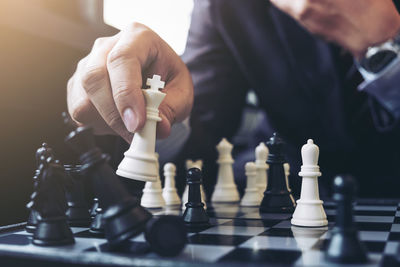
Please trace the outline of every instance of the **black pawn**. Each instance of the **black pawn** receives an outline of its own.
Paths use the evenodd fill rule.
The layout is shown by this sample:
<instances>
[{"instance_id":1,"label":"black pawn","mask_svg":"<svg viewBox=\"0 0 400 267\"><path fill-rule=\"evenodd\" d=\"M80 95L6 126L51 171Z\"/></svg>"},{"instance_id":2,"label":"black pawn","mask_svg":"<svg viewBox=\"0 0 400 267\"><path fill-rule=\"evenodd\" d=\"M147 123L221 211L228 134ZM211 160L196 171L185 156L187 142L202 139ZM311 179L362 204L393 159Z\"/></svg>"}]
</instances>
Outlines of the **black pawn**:
<instances>
[{"instance_id":1,"label":"black pawn","mask_svg":"<svg viewBox=\"0 0 400 267\"><path fill-rule=\"evenodd\" d=\"M277 133L274 133L273 135L267 143L269 151L267 162L269 164L268 175L268 183L266 191L264 192L264 196L260 206L260 211L268 213L293 213L296 205L290 191L289 191L287 187L285 174L284 169L285 158L283 154L283 148L284 144L283 140L279 137Z\"/></svg>"},{"instance_id":2,"label":"black pawn","mask_svg":"<svg viewBox=\"0 0 400 267\"><path fill-rule=\"evenodd\" d=\"M42 143L41 147L37 149L35 156L36 162L36 167L35 174L33 177L33 191L35 192L37 188L40 177L41 173L42 175L43 165L48 157L50 156L54 157L53 149L49 147L47 143ZM40 216L38 212L34 209L30 209L30 213L28 218L26 227L26 231L30 233L34 233L37 224Z\"/></svg>"},{"instance_id":3,"label":"black pawn","mask_svg":"<svg viewBox=\"0 0 400 267\"><path fill-rule=\"evenodd\" d=\"M202 181L202 174L200 169L196 168L192 168L187 171L187 175L186 177L189 188L188 197L188 201L185 205L186 207L185 211L183 215L183 219L185 223L190 231L195 232L200 231L208 227L209 227L209 218L204 208L204 205L201 200L201 195L200 188Z\"/></svg>"},{"instance_id":4,"label":"black pawn","mask_svg":"<svg viewBox=\"0 0 400 267\"><path fill-rule=\"evenodd\" d=\"M68 218L68 222L71 226L80 227L86 227L90 225L91 220L89 212L89 208L85 198L84 188L82 180L83 178L80 174L80 166L68 165L64 165L65 170L69 176L71 181L70 185L66 187L66 196L68 207L66 214Z\"/></svg>"},{"instance_id":5,"label":"black pawn","mask_svg":"<svg viewBox=\"0 0 400 267\"><path fill-rule=\"evenodd\" d=\"M104 223L103 222L102 209L98 207L95 212L96 214L94 217L90 226L89 232L95 236L104 237L105 231Z\"/></svg>"},{"instance_id":6,"label":"black pawn","mask_svg":"<svg viewBox=\"0 0 400 267\"><path fill-rule=\"evenodd\" d=\"M185 246L187 242L187 232L186 227L181 217L168 215L157 218L154 218L147 223L145 234L146 241L149 243L152 250L153 251L162 256L169 257L177 256L181 252Z\"/></svg>"},{"instance_id":7,"label":"black pawn","mask_svg":"<svg viewBox=\"0 0 400 267\"><path fill-rule=\"evenodd\" d=\"M131 238L143 232L147 222L151 219L152 215L148 211L141 207L137 198L131 196L128 192L122 185L114 171L108 163L108 157L101 153L100 149L96 147L93 136L92 129L88 127L79 127L74 130L66 137L65 142L76 152L80 155L81 168L82 174L91 179L95 194L99 199L99 203L103 210L103 218L105 235L110 246L115 248L121 245Z\"/></svg>"},{"instance_id":8,"label":"black pawn","mask_svg":"<svg viewBox=\"0 0 400 267\"><path fill-rule=\"evenodd\" d=\"M367 260L366 251L363 245L359 240L358 233L353 220L353 204L356 187L354 180L351 176L347 175L337 176L334 180L334 193L333 197L337 204L336 224L332 231L332 235L325 255L328 261L339 263L365 263Z\"/></svg>"},{"instance_id":9,"label":"black pawn","mask_svg":"<svg viewBox=\"0 0 400 267\"><path fill-rule=\"evenodd\" d=\"M62 165L57 161L53 160L51 155L44 166L42 175L40 177L36 191L32 194L31 201L28 205L28 207L38 212L40 216L32 239L33 244L43 246L55 246L73 244L74 240L73 235L69 227L65 213L67 208L64 189L64 182L67 180L65 171Z\"/></svg>"}]
</instances>

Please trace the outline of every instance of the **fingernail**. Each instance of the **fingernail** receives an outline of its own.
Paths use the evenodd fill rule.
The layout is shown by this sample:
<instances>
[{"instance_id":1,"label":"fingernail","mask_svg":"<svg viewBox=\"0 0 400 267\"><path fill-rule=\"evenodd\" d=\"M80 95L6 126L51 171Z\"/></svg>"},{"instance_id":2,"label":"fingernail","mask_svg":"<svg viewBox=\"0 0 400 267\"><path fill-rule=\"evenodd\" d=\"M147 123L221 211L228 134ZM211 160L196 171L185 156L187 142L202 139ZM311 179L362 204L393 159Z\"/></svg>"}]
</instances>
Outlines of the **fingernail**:
<instances>
[{"instance_id":1,"label":"fingernail","mask_svg":"<svg viewBox=\"0 0 400 267\"><path fill-rule=\"evenodd\" d=\"M136 131L139 122L137 117L131 108L128 108L124 110L123 115L123 120L126 127L128 131L132 133Z\"/></svg>"}]
</instances>

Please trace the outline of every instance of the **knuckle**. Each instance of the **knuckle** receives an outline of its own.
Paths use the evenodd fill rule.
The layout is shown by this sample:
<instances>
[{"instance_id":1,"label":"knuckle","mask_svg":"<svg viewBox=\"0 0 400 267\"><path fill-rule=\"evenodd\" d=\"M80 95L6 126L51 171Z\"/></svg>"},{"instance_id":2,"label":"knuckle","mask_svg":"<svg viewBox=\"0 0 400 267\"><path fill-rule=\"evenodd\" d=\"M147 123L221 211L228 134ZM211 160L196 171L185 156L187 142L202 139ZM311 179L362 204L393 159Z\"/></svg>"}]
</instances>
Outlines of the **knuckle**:
<instances>
[{"instance_id":1,"label":"knuckle","mask_svg":"<svg viewBox=\"0 0 400 267\"><path fill-rule=\"evenodd\" d=\"M69 79L67 83L67 88L68 92L70 89L71 91L74 83L75 75L75 74L70 78Z\"/></svg>"},{"instance_id":2,"label":"knuckle","mask_svg":"<svg viewBox=\"0 0 400 267\"><path fill-rule=\"evenodd\" d=\"M113 91L113 96L115 101L117 102L122 101L128 97L129 97L132 92L131 88L127 83L123 82L119 82L118 84L114 86Z\"/></svg>"},{"instance_id":3,"label":"knuckle","mask_svg":"<svg viewBox=\"0 0 400 267\"><path fill-rule=\"evenodd\" d=\"M123 125L123 123L119 113L118 110L114 109L105 114L105 119L108 125L113 129L117 131L117 132L121 130L121 125Z\"/></svg>"},{"instance_id":4,"label":"knuckle","mask_svg":"<svg viewBox=\"0 0 400 267\"><path fill-rule=\"evenodd\" d=\"M312 11L310 0L304 0L299 4L297 12L297 15L300 20L304 20L308 18L310 15Z\"/></svg>"},{"instance_id":5,"label":"knuckle","mask_svg":"<svg viewBox=\"0 0 400 267\"><path fill-rule=\"evenodd\" d=\"M162 113L162 115L163 113L172 125L175 122L176 118L176 110L170 105L163 105L159 108Z\"/></svg>"},{"instance_id":6,"label":"knuckle","mask_svg":"<svg viewBox=\"0 0 400 267\"><path fill-rule=\"evenodd\" d=\"M134 21L128 24L128 29L131 30L135 31L140 30L150 29L148 27L141 23Z\"/></svg>"},{"instance_id":7,"label":"knuckle","mask_svg":"<svg viewBox=\"0 0 400 267\"><path fill-rule=\"evenodd\" d=\"M122 46L111 50L107 57L107 65L110 66L114 67L122 64L127 61L130 57L131 53L130 48L126 46Z\"/></svg>"},{"instance_id":8,"label":"knuckle","mask_svg":"<svg viewBox=\"0 0 400 267\"><path fill-rule=\"evenodd\" d=\"M82 86L89 95L93 94L101 88L102 88L104 82L107 75L107 71L105 67L101 66L99 67L94 67L88 68L83 72L82 77Z\"/></svg>"},{"instance_id":9,"label":"knuckle","mask_svg":"<svg viewBox=\"0 0 400 267\"><path fill-rule=\"evenodd\" d=\"M76 122L86 123L87 118L91 111L91 103L89 99L85 98L73 103L71 103L71 105L69 108L69 112L73 120L78 121Z\"/></svg>"},{"instance_id":10,"label":"knuckle","mask_svg":"<svg viewBox=\"0 0 400 267\"><path fill-rule=\"evenodd\" d=\"M98 38L94 41L93 48L95 48L103 45L108 39L107 37L100 37Z\"/></svg>"}]
</instances>

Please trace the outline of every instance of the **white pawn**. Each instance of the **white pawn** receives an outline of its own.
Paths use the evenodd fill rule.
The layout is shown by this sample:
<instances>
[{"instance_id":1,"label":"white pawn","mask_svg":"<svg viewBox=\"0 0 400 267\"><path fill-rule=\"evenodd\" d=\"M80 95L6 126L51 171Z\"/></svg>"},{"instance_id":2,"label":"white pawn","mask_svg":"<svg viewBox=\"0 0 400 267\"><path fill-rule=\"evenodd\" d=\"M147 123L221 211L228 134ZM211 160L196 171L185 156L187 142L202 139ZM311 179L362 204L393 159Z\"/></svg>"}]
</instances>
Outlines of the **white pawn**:
<instances>
[{"instance_id":1,"label":"white pawn","mask_svg":"<svg viewBox=\"0 0 400 267\"><path fill-rule=\"evenodd\" d=\"M318 165L319 149L314 143L312 139L309 139L306 144L302 147L301 152L303 165L301 167L301 171L299 172L299 176L303 177L302 181L301 194L300 199L297 201L297 205L291 221L292 224L297 226L318 227L329 225L327 219L323 206L323 201L319 199L318 181L318 177L321 176L320 170Z\"/></svg>"},{"instance_id":2,"label":"white pawn","mask_svg":"<svg viewBox=\"0 0 400 267\"><path fill-rule=\"evenodd\" d=\"M289 192L293 192L292 191L290 187L289 181L290 171L290 167L289 163L284 163L284 168L286 183L287 188ZM293 202L295 202L294 198L292 194L290 194L291 200L292 198Z\"/></svg>"},{"instance_id":3,"label":"white pawn","mask_svg":"<svg viewBox=\"0 0 400 267\"><path fill-rule=\"evenodd\" d=\"M147 208L163 208L166 204L166 203L163 197L162 192L161 180L159 175L157 175L156 180L155 182L146 182L143 190L143 194L141 200L141 206ZM156 152L156 159L157 157L156 166L157 170L159 170L158 155Z\"/></svg>"},{"instance_id":4,"label":"white pawn","mask_svg":"<svg viewBox=\"0 0 400 267\"><path fill-rule=\"evenodd\" d=\"M186 169L187 170L191 169L189 168L194 168L194 167L199 169L202 170L203 162L201 159L194 161L189 159L185 161ZM189 187L186 183L185 189L182 196L182 209L186 209L186 207L185 205L188 201L188 195ZM201 196L202 202L204 205L204 209L206 209L207 208L206 203L206 196L203 185L202 183L200 187L201 192Z\"/></svg>"},{"instance_id":5,"label":"white pawn","mask_svg":"<svg viewBox=\"0 0 400 267\"><path fill-rule=\"evenodd\" d=\"M175 185L176 166L172 163L166 163L164 166L164 172L165 182L162 194L163 197L167 206L181 205L181 201L177 193L177 191Z\"/></svg>"},{"instance_id":6,"label":"white pawn","mask_svg":"<svg viewBox=\"0 0 400 267\"><path fill-rule=\"evenodd\" d=\"M239 194L236 185L234 181L233 169L232 165L234 161L232 157L231 152L234 146L228 142L224 137L216 147L219 153L219 157L217 161L219 165L217 181L211 200L213 202L239 202Z\"/></svg>"},{"instance_id":7,"label":"white pawn","mask_svg":"<svg viewBox=\"0 0 400 267\"><path fill-rule=\"evenodd\" d=\"M260 204L260 198L259 189L257 185L257 172L256 165L252 162L247 162L245 165L245 172L247 179L247 185L245 190L245 194L241 200L240 206L256 206Z\"/></svg>"},{"instance_id":8,"label":"white pawn","mask_svg":"<svg viewBox=\"0 0 400 267\"><path fill-rule=\"evenodd\" d=\"M269 151L266 145L262 142L256 147L255 152L255 156L256 160L255 163L257 170L257 187L259 188L260 196L260 202L262 201L263 197L263 195L267 187L267 179L268 181L267 172L269 167L267 163L266 162L268 157Z\"/></svg>"}]
</instances>

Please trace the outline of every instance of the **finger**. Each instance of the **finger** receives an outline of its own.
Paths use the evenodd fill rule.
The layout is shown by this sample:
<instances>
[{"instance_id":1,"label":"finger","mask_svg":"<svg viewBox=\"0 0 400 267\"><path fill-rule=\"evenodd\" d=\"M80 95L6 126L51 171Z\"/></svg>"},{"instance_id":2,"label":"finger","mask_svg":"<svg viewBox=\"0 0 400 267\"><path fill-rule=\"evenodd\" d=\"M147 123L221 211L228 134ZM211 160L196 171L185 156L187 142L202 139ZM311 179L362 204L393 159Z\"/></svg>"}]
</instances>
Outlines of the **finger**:
<instances>
[{"instance_id":1,"label":"finger","mask_svg":"<svg viewBox=\"0 0 400 267\"><path fill-rule=\"evenodd\" d=\"M279 9L286 13L287 13L292 16L295 17L297 12L300 8L300 5L305 1L301 0L270 0L270 2L276 6Z\"/></svg>"},{"instance_id":2,"label":"finger","mask_svg":"<svg viewBox=\"0 0 400 267\"><path fill-rule=\"evenodd\" d=\"M134 132L142 128L145 122L146 117L145 108L145 102L142 90L142 69L146 68L153 60L158 51L158 40L154 39L155 34L146 27L140 24L133 24L121 34L121 37L111 51L108 58L107 64L114 101L120 115L123 119L125 125L129 132Z\"/></svg>"},{"instance_id":3,"label":"finger","mask_svg":"<svg viewBox=\"0 0 400 267\"><path fill-rule=\"evenodd\" d=\"M179 70L177 77L171 80L163 91L166 95L164 100L159 107L161 120L158 124L157 129L157 137L161 138L165 138L169 136L172 124L176 122L180 122L189 116L193 103L193 87L191 78L189 73L183 64L183 68Z\"/></svg>"},{"instance_id":4,"label":"finger","mask_svg":"<svg viewBox=\"0 0 400 267\"><path fill-rule=\"evenodd\" d=\"M107 59L107 55L118 40L118 36L113 36L115 37L104 39L98 39L89 55L86 63L85 70L82 75L82 85L90 100L104 121L114 132L118 134L126 140L131 140L131 135L127 130L124 125L113 100L110 82L109 81L108 73L106 65Z\"/></svg>"}]
</instances>

